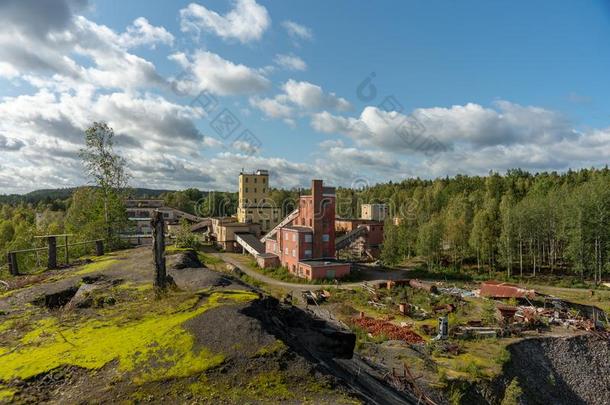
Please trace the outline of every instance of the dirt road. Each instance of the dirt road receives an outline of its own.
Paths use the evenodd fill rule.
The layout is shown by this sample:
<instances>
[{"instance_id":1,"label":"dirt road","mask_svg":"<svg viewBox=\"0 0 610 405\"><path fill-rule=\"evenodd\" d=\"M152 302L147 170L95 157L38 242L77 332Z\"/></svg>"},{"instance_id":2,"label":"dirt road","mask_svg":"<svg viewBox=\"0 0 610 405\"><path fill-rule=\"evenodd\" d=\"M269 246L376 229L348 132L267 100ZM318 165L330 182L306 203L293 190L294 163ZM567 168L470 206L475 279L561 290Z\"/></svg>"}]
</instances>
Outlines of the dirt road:
<instances>
[{"instance_id":1,"label":"dirt road","mask_svg":"<svg viewBox=\"0 0 610 405\"><path fill-rule=\"evenodd\" d=\"M333 287L341 289L350 289L362 286L363 282L340 283L336 285L303 284L287 282L272 278L250 268L227 254L221 253L206 253L236 267L249 276L262 282L270 285L292 290L302 291L307 290L314 290L324 288ZM385 281L387 279L377 279L373 280L367 280L366 283L373 283Z\"/></svg>"}]
</instances>

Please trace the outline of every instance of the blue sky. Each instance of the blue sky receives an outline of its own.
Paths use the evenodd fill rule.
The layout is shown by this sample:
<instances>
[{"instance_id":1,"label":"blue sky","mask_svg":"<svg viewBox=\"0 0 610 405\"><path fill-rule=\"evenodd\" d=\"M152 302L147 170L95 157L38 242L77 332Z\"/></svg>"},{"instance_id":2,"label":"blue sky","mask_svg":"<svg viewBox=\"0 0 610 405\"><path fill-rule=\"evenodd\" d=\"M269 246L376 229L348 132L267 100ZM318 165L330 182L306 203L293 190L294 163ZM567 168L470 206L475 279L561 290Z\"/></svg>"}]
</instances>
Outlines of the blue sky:
<instances>
[{"instance_id":1,"label":"blue sky","mask_svg":"<svg viewBox=\"0 0 610 405\"><path fill-rule=\"evenodd\" d=\"M135 186L234 190L239 169L269 168L276 186L303 186L316 176L338 185L396 180L412 176L431 178L459 173L478 174L518 167L533 171L602 166L610 160L610 102L607 98L610 66L610 7L604 1L467 1L354 2L221 0L195 2L50 0L6 0L0 8L0 82L0 185L4 192L23 192L38 188L72 186L85 183L77 154L82 144L82 130L93 120L106 120L116 129L118 150L128 159ZM217 132L211 124L225 108L240 124L231 134ZM372 73L376 97L363 97L358 88ZM213 99L214 110L200 102Z\"/></svg>"}]
</instances>

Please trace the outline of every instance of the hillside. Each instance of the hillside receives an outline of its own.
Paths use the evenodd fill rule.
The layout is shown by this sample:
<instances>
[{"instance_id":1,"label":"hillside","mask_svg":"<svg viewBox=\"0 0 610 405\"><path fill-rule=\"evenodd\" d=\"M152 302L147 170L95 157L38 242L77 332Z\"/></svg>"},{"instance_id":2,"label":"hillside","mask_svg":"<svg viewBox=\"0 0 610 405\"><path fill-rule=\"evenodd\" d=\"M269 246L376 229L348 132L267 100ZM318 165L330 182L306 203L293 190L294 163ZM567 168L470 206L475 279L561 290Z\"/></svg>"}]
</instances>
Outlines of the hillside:
<instances>
[{"instance_id":1,"label":"hillside","mask_svg":"<svg viewBox=\"0 0 610 405\"><path fill-rule=\"evenodd\" d=\"M91 402L113 402L118 399L151 402L228 403L288 401L292 402L351 403L357 398L313 358L312 354L331 358L341 346L351 355L354 341L345 344L317 332L316 325L300 312L285 311L274 298L261 299L259 293L247 285L202 267L169 271L178 287L164 296L156 298L152 288L152 268L150 249L142 248L108 255L69 270L49 272L19 280L20 286L14 285L0 296L0 402L38 403L42 402L73 403L86 397ZM316 351L311 351L288 335L288 331L295 335L304 333L315 342ZM178 256L169 256L168 265L171 269ZM293 319L297 326L277 327Z\"/></svg>"}]
</instances>

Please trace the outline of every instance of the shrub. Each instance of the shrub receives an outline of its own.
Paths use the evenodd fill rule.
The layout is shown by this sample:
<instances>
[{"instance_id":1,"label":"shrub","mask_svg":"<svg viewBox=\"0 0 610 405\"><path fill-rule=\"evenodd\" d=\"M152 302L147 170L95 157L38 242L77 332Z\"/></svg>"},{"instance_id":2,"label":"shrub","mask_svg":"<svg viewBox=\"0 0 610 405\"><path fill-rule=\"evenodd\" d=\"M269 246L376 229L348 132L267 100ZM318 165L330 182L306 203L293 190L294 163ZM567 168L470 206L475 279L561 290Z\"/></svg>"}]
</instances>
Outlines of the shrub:
<instances>
[{"instance_id":1,"label":"shrub","mask_svg":"<svg viewBox=\"0 0 610 405\"><path fill-rule=\"evenodd\" d=\"M516 378L513 378L508 386L505 391L504 397L500 405L517 405L520 403L520 399L523 392Z\"/></svg>"}]
</instances>

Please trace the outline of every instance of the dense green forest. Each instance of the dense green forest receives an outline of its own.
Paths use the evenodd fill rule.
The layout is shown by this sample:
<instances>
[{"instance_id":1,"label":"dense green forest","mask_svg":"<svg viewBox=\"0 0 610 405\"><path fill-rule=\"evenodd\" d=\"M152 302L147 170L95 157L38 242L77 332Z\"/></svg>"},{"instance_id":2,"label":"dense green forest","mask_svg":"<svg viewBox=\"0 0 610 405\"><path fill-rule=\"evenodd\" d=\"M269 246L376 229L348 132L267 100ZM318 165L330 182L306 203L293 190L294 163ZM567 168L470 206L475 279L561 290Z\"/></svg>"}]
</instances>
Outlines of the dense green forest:
<instances>
[{"instance_id":1,"label":"dense green forest","mask_svg":"<svg viewBox=\"0 0 610 405\"><path fill-rule=\"evenodd\" d=\"M382 257L387 264L396 264L404 259L418 255L425 258L430 269L448 265L456 268L464 266L476 267L479 271L504 270L508 276L545 273L569 273L599 281L604 274L610 272L610 169L586 169L562 173L545 173L533 174L520 170L510 170L504 175L493 173L485 177L462 176L432 180L409 179L398 183L381 184L362 190L339 189L338 203L348 216L357 212L357 203L384 202L390 205L392 217L398 217L399 226L388 219Z\"/></svg>"}]
</instances>

